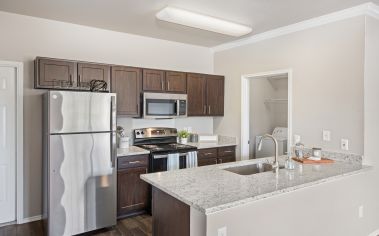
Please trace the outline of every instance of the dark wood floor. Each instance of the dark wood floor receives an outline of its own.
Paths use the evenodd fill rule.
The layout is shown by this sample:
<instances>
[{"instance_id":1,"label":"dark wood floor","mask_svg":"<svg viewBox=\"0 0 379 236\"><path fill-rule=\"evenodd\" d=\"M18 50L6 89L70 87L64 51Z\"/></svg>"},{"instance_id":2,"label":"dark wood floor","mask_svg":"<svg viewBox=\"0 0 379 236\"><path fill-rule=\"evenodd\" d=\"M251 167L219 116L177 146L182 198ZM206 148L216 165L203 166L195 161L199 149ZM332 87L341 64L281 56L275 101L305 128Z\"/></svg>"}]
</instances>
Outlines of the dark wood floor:
<instances>
[{"instance_id":1,"label":"dark wood floor","mask_svg":"<svg viewBox=\"0 0 379 236\"><path fill-rule=\"evenodd\" d=\"M147 215L141 215L118 221L117 226L107 229L100 230L95 232L86 234L86 235L109 236L152 236L152 220L151 216ZM38 236L43 235L43 229L41 221L38 221L20 225L12 225L8 226L0 227L0 236Z\"/></svg>"}]
</instances>

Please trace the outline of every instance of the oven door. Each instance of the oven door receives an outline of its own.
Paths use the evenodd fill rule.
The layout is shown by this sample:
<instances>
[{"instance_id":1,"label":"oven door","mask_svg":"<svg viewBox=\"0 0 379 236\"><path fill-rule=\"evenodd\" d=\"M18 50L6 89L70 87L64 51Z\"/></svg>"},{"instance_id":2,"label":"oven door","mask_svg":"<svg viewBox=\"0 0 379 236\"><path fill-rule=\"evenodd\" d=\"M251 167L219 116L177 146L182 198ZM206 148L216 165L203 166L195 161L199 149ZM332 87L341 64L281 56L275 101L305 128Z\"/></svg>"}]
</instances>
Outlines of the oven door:
<instances>
[{"instance_id":1,"label":"oven door","mask_svg":"<svg viewBox=\"0 0 379 236\"><path fill-rule=\"evenodd\" d=\"M150 166L150 173L158 172L167 171L167 162L168 154L152 154L152 156ZM185 169L186 167L186 161L187 153L180 153L179 156L179 169Z\"/></svg>"}]
</instances>

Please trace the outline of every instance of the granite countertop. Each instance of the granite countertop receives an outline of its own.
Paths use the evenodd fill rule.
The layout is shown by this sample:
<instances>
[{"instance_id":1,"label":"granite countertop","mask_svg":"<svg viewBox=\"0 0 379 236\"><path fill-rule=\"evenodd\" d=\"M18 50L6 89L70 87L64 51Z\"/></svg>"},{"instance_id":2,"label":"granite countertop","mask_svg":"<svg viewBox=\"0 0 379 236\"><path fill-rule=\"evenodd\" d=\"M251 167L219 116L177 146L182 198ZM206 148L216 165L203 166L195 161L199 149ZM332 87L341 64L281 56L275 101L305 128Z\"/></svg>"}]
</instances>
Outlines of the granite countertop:
<instances>
[{"instance_id":1,"label":"granite countertop","mask_svg":"<svg viewBox=\"0 0 379 236\"><path fill-rule=\"evenodd\" d=\"M131 146L128 148L118 148L117 151L117 157L127 156L134 155L148 154L150 153L149 151L136 146Z\"/></svg>"},{"instance_id":2,"label":"granite countertop","mask_svg":"<svg viewBox=\"0 0 379 236\"><path fill-rule=\"evenodd\" d=\"M219 134L217 141L202 141L195 143L189 142L188 145L194 146L198 148L199 149L215 148L220 147L232 146L236 146L237 145L236 138L232 137L224 136L220 136Z\"/></svg>"},{"instance_id":3,"label":"granite countertop","mask_svg":"<svg viewBox=\"0 0 379 236\"><path fill-rule=\"evenodd\" d=\"M209 214L251 202L287 192L340 178L346 176L356 174L371 169L371 167L360 164L362 163L337 161L333 164L311 165L303 165L295 162L295 170L280 169L278 173L268 172L250 175L239 175L228 171L222 170L229 167L248 165L254 163L265 161L265 159L251 160L207 166L195 168L141 175L141 178L152 185L200 211Z\"/></svg>"}]
</instances>

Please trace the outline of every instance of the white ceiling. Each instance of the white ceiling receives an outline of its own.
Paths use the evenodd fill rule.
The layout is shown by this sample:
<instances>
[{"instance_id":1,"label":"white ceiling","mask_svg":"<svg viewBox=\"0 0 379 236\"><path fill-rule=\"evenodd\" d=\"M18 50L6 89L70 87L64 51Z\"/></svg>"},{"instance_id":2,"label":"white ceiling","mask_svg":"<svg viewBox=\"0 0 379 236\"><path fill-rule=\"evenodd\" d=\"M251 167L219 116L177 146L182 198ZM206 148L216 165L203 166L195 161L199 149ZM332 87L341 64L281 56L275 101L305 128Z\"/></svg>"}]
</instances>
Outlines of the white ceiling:
<instances>
[{"instance_id":1,"label":"white ceiling","mask_svg":"<svg viewBox=\"0 0 379 236\"><path fill-rule=\"evenodd\" d=\"M151 37L186 43L211 47L238 39L237 38L159 21L155 17L155 13L168 5L177 7L251 26L254 30L250 35L260 33L322 15L347 8L367 2L367 0L0 0L0 10L10 12L78 24ZM379 4L379 0L372 0L372 2Z\"/></svg>"}]
</instances>

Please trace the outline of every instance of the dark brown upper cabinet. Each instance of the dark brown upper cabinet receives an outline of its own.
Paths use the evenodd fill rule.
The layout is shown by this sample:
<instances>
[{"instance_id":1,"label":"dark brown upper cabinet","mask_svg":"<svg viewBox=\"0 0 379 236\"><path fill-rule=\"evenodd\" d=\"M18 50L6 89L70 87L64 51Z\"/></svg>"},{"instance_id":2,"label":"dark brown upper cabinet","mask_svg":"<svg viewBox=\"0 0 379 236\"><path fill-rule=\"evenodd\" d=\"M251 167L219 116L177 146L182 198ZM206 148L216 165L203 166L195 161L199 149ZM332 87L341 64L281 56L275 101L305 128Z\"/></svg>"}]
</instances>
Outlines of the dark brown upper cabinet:
<instances>
[{"instance_id":1,"label":"dark brown upper cabinet","mask_svg":"<svg viewBox=\"0 0 379 236\"><path fill-rule=\"evenodd\" d=\"M148 69L143 69L143 91L152 92L163 92L182 93L186 93L186 73L184 72L167 71Z\"/></svg>"},{"instance_id":2,"label":"dark brown upper cabinet","mask_svg":"<svg viewBox=\"0 0 379 236\"><path fill-rule=\"evenodd\" d=\"M68 88L76 86L77 80L77 64L73 61L63 60L44 58L37 58L35 62L35 88Z\"/></svg>"},{"instance_id":3,"label":"dark brown upper cabinet","mask_svg":"<svg viewBox=\"0 0 379 236\"><path fill-rule=\"evenodd\" d=\"M207 75L206 78L206 88L207 108L207 112L206 110L207 115L212 116L223 116L224 114L224 78L223 76L211 75Z\"/></svg>"},{"instance_id":4,"label":"dark brown upper cabinet","mask_svg":"<svg viewBox=\"0 0 379 236\"><path fill-rule=\"evenodd\" d=\"M145 91L160 92L165 91L165 72L160 70L144 69L143 70L143 90Z\"/></svg>"},{"instance_id":5,"label":"dark brown upper cabinet","mask_svg":"<svg viewBox=\"0 0 379 236\"><path fill-rule=\"evenodd\" d=\"M187 82L186 73L182 72L167 71L165 72L166 86L166 90L167 92L182 93L186 93L187 91Z\"/></svg>"},{"instance_id":6,"label":"dark brown upper cabinet","mask_svg":"<svg viewBox=\"0 0 379 236\"><path fill-rule=\"evenodd\" d=\"M111 91L117 94L117 114L119 115L135 117L140 117L141 113L140 104L140 97L142 85L142 70L139 68L119 66L113 66L111 73Z\"/></svg>"},{"instance_id":7,"label":"dark brown upper cabinet","mask_svg":"<svg viewBox=\"0 0 379 236\"><path fill-rule=\"evenodd\" d=\"M215 75L193 74L187 74L187 83L188 105L188 116L224 116L224 77Z\"/></svg>"},{"instance_id":8,"label":"dark brown upper cabinet","mask_svg":"<svg viewBox=\"0 0 379 236\"><path fill-rule=\"evenodd\" d=\"M104 91L110 91L110 66L102 64L82 62L67 60L49 58L37 57L35 61L35 88L54 89L79 90L90 91L90 82L93 80L101 80L107 82L107 87Z\"/></svg>"},{"instance_id":9,"label":"dark brown upper cabinet","mask_svg":"<svg viewBox=\"0 0 379 236\"><path fill-rule=\"evenodd\" d=\"M187 91L188 109L187 107L188 116L205 116L207 111L206 96L206 78L204 75L200 74L196 74L190 73L191 74L187 74Z\"/></svg>"},{"instance_id":10,"label":"dark brown upper cabinet","mask_svg":"<svg viewBox=\"0 0 379 236\"><path fill-rule=\"evenodd\" d=\"M109 91L110 89L110 67L109 65L105 65L92 63L78 63L78 80L77 78L78 87L82 87L84 89L89 89L90 87L90 83L92 80L96 80L105 81L107 84L107 89L105 90Z\"/></svg>"}]
</instances>

